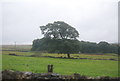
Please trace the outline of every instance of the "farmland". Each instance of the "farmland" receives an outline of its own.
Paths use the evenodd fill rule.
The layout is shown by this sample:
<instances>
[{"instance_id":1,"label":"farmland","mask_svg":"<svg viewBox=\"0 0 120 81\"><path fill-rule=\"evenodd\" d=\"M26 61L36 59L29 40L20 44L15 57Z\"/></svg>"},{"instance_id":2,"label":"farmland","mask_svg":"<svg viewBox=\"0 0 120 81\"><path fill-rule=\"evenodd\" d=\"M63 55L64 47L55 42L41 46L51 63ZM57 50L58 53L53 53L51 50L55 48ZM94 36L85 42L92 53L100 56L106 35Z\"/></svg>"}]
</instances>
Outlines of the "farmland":
<instances>
[{"instance_id":1,"label":"farmland","mask_svg":"<svg viewBox=\"0 0 120 81\"><path fill-rule=\"evenodd\" d=\"M48 53L34 52L29 51L30 50L30 48L31 47L27 46L24 49L30 52L11 51L2 51L2 61L3 65L2 68L3 70L7 69L17 71L29 71L35 73L46 73L47 71L47 65L49 64L53 64L54 66L54 72L57 73L65 75L69 75L75 73L80 73L81 75L85 75L93 77L100 76L106 76L117 77L118 75L118 56L115 54L71 54L71 58L77 58L75 59L67 59L63 58L62 57L67 57L66 54L53 54ZM45 56L58 57L62 58L52 58L50 58ZM92 58L90 59L76 59L78 58ZM3 48L8 50L11 47L8 48L4 46L5 47ZM15 54L19 56L8 55L11 54ZM31 57L31 55L35 55L35 57ZM108 59L106 60L99 60L101 59ZM114 60L108 60L110 59L116 59ZM18 46L20 49L21 50L22 46L21 48Z\"/></svg>"}]
</instances>

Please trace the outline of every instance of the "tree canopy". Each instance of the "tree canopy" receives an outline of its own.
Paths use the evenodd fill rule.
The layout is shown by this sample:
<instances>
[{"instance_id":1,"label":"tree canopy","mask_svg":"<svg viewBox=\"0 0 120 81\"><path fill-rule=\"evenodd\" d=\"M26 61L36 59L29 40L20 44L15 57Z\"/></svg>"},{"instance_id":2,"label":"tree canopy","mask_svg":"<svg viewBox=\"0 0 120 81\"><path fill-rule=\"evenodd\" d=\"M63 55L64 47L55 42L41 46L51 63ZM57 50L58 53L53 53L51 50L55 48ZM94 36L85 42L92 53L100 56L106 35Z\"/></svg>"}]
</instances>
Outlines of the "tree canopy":
<instances>
[{"instance_id":1,"label":"tree canopy","mask_svg":"<svg viewBox=\"0 0 120 81\"><path fill-rule=\"evenodd\" d=\"M68 58L70 58L70 54L73 53L81 53L79 52L84 53L118 53L118 45L116 44L110 44L104 41L102 41L97 44L98 43L89 42L81 41L77 40L77 37L79 37L79 34L77 30L71 26L66 23L62 21L57 21L53 23L48 23L48 24L44 26L40 26L41 31L44 36L43 38L34 40L33 42L32 49L30 50L35 51L40 51L52 53L56 53L67 54L68 56ZM120 46L119 47L120 49Z\"/></svg>"},{"instance_id":2,"label":"tree canopy","mask_svg":"<svg viewBox=\"0 0 120 81\"><path fill-rule=\"evenodd\" d=\"M48 24L44 26L40 26L40 28L42 32L42 34L43 34L45 38L49 38L60 39L71 39L75 40L78 36L79 38L79 34L77 30L71 26L66 23L62 21L57 21L53 23L48 23Z\"/></svg>"},{"instance_id":3,"label":"tree canopy","mask_svg":"<svg viewBox=\"0 0 120 81\"><path fill-rule=\"evenodd\" d=\"M48 23L48 24L44 26L40 26L40 28L42 32L42 34L45 36L41 39L37 39L33 41L33 45L32 50L40 51L44 51L52 53L62 53L67 54L70 59L70 54L73 53L78 53L79 51L79 40L78 42L77 37L79 37L79 34L77 30L71 26L66 23L62 21L57 21L53 23Z\"/></svg>"}]
</instances>

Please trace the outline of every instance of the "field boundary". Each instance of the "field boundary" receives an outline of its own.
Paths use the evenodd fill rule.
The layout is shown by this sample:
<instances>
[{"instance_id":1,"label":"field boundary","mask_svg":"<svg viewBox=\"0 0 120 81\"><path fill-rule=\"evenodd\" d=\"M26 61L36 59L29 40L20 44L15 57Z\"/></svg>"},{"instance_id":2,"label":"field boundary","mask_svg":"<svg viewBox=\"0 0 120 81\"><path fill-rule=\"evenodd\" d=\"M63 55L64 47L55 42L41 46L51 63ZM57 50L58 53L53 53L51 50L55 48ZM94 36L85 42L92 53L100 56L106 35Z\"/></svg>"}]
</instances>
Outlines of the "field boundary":
<instances>
[{"instance_id":1,"label":"field boundary","mask_svg":"<svg viewBox=\"0 0 120 81\"><path fill-rule=\"evenodd\" d=\"M59 57L47 56L37 56L33 54L34 55L21 55L13 54L9 54L7 55L15 56L19 56L32 57L42 57L53 58L66 59L81 59L94 60L109 60L116 61L120 61L118 58L118 60L114 59L98 59L86 58L76 58L70 57L72 58L63 57Z\"/></svg>"},{"instance_id":2,"label":"field boundary","mask_svg":"<svg viewBox=\"0 0 120 81\"><path fill-rule=\"evenodd\" d=\"M39 73L25 72L15 71L9 70L6 70L2 71L2 81L13 80L17 80L15 79L20 80L32 80L39 81L43 80L48 81L54 80L61 81L107 81L105 80L110 81L119 81L120 79L120 77L115 77L103 76L99 77L101 76L95 77L95 78L82 75L78 74L79 73L75 73L72 75L62 75L55 73Z\"/></svg>"}]
</instances>

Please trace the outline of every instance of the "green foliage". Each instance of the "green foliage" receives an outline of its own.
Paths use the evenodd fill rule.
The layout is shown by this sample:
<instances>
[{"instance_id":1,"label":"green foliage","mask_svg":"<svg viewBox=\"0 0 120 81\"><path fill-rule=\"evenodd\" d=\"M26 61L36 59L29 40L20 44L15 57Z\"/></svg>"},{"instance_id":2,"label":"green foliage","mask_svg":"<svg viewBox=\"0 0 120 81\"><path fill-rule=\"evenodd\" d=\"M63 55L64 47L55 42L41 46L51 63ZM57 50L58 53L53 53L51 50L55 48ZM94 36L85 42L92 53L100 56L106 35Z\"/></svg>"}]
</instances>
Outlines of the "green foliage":
<instances>
[{"instance_id":1,"label":"green foliage","mask_svg":"<svg viewBox=\"0 0 120 81\"><path fill-rule=\"evenodd\" d=\"M45 38L49 38L60 39L75 39L80 36L79 35L79 34L77 30L66 23L62 21L58 21L53 23L49 23L45 26L40 26L40 28L42 32L42 34L43 34Z\"/></svg>"},{"instance_id":2,"label":"green foliage","mask_svg":"<svg viewBox=\"0 0 120 81\"><path fill-rule=\"evenodd\" d=\"M33 41L32 49L30 50L35 51L40 51L52 53L61 53L68 54L68 57L70 57L70 55L69 54L74 53L78 53L79 51L79 47L77 37L79 37L79 34L77 30L66 23L62 21L56 21L58 22L50 23L49 23L45 26L40 26L40 28L42 32L42 34L45 36L41 39L37 39Z\"/></svg>"},{"instance_id":3,"label":"green foliage","mask_svg":"<svg viewBox=\"0 0 120 81\"><path fill-rule=\"evenodd\" d=\"M77 40L64 39L60 40L62 39L55 39L45 38L41 38L43 39L38 39L33 41L33 46L32 50L35 51L44 51L45 52L46 51L50 53L62 53L66 54L77 53L79 52L79 41Z\"/></svg>"},{"instance_id":4,"label":"green foliage","mask_svg":"<svg viewBox=\"0 0 120 81\"><path fill-rule=\"evenodd\" d=\"M68 56L69 58L70 56L69 54L74 53L80 53L78 52L85 53L117 53L118 55L118 45L116 44L110 44L104 41L99 42L98 44L96 43L91 42L79 41L78 42L77 37L79 37L79 34L77 30L66 23L62 21L58 21L53 23L48 23L48 24L44 26L40 26L41 31L44 36L42 39L37 39L33 41L32 49L30 50L35 51L47 52L52 53L61 53L68 54Z\"/></svg>"},{"instance_id":5,"label":"green foliage","mask_svg":"<svg viewBox=\"0 0 120 81\"><path fill-rule=\"evenodd\" d=\"M82 41L79 42L80 50L82 53L114 53L118 54L118 47L120 47L116 44L110 44L106 42L102 41L97 44L97 43L88 42Z\"/></svg>"},{"instance_id":6,"label":"green foliage","mask_svg":"<svg viewBox=\"0 0 120 81\"><path fill-rule=\"evenodd\" d=\"M85 53L114 53L118 54L118 50L119 52L118 47L120 47L116 44L110 44L106 42L101 42L97 44L97 43L88 42L75 40L63 39L64 40L58 39L52 39L48 38L44 38L42 39L38 39L33 41L33 45L32 50L35 51L45 51L51 53L63 53L67 54L71 53L69 54L74 53L80 53L78 52Z\"/></svg>"},{"instance_id":7,"label":"green foliage","mask_svg":"<svg viewBox=\"0 0 120 81\"><path fill-rule=\"evenodd\" d=\"M82 41L79 43L80 47L80 51L83 53L97 53L99 48L98 47L97 43L88 42Z\"/></svg>"},{"instance_id":8,"label":"green foliage","mask_svg":"<svg viewBox=\"0 0 120 81\"><path fill-rule=\"evenodd\" d=\"M106 42L102 42L98 43L98 44L100 52L104 53L108 53L110 44Z\"/></svg>"}]
</instances>

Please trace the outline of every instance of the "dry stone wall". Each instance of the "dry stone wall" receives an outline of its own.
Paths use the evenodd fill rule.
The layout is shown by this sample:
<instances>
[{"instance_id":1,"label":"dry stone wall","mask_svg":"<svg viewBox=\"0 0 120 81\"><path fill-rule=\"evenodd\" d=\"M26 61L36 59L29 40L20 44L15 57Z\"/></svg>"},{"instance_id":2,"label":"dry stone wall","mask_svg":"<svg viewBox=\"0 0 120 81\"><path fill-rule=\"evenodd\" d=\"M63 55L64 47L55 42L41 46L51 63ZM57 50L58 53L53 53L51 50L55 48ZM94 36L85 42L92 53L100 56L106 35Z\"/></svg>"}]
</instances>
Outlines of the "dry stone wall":
<instances>
[{"instance_id":1,"label":"dry stone wall","mask_svg":"<svg viewBox=\"0 0 120 81\"><path fill-rule=\"evenodd\" d=\"M2 80L0 81L29 81L27 80L32 81L120 81L120 77L118 77L112 78L107 76L103 77L98 77L94 78L80 75L81 74L76 73L72 75L62 75L55 73L39 73L25 72L15 71L17 72L10 70L6 70L2 71Z\"/></svg>"}]
</instances>

